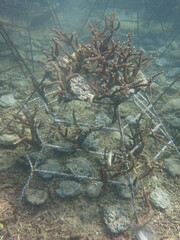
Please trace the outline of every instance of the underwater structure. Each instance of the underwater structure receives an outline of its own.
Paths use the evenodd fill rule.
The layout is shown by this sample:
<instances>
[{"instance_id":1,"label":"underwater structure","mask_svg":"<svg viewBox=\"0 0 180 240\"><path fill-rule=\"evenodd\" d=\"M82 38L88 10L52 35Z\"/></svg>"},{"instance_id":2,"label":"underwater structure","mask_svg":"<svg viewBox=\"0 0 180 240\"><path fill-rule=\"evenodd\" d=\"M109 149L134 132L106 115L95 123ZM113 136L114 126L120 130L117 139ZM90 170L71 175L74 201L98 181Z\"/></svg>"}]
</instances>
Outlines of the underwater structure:
<instances>
[{"instance_id":1,"label":"underwater structure","mask_svg":"<svg viewBox=\"0 0 180 240\"><path fill-rule=\"evenodd\" d=\"M56 194L62 199L80 195L87 184L97 184L100 192L109 188L117 191L124 192L124 185L128 194L124 198L129 200L133 209L132 219L128 218L122 209L116 208L109 208L108 203L104 210L104 222L108 230L113 234L122 234L130 227L137 239L152 239L155 234L149 224L153 214L153 209L149 200L149 194L146 188L141 189L146 203L148 211L140 219L136 204L136 191L140 182L154 174L159 165L158 160L167 152L172 152L179 157L180 155L178 148L159 117L153 104L153 96L152 91L158 91L152 86L154 79L162 73L160 71L149 77L144 74L143 67L149 64L154 58L150 55L146 56L144 50L136 48L133 44L133 34L128 33L123 41L118 41L121 33L121 23L114 12L105 16L103 26L100 30L95 24L88 22L90 34L88 42L82 42L76 33L69 34L62 30L54 29L52 35L52 41L50 45L50 51L44 51L45 57L42 62L44 69L43 74L37 79L33 72L33 64L30 68L9 36L4 23L0 22L0 32L3 39L9 48L25 76L29 76L31 84L31 91L16 112L12 112L12 118L1 128L1 136L15 135L16 139L8 147L19 150L23 154L23 158L29 169L28 177L19 197L15 209L15 215L21 206L24 196L31 204L38 205L44 203L51 194L44 191L40 193L41 197L35 200L38 193L31 184L34 178L55 179L62 179L59 187L55 187ZM47 156L55 156L63 167L47 165ZM87 196L91 198L93 194L92 191L86 189ZM89 170L89 164L93 165L96 173ZM82 160L86 156L88 160ZM77 165L81 167L77 171Z\"/></svg>"}]
</instances>

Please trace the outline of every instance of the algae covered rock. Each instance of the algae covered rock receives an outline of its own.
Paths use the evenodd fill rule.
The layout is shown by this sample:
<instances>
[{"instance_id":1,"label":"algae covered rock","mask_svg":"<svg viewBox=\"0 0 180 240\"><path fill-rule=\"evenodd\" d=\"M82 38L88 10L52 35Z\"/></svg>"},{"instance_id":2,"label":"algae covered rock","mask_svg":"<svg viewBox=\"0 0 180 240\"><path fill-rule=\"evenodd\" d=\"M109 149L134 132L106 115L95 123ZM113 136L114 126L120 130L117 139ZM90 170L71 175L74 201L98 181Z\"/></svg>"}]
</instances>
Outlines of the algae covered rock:
<instances>
[{"instance_id":1,"label":"algae covered rock","mask_svg":"<svg viewBox=\"0 0 180 240\"><path fill-rule=\"evenodd\" d=\"M42 171L42 172L39 173L39 176L45 179L51 179L55 174L56 176L56 174L52 172L59 172L61 168L60 164L55 160L51 159L48 159L46 163L41 165L39 168L39 170L43 170ZM49 173L43 172L43 171L48 171L53 173Z\"/></svg>"},{"instance_id":2,"label":"algae covered rock","mask_svg":"<svg viewBox=\"0 0 180 240\"><path fill-rule=\"evenodd\" d=\"M124 209L118 204L117 205L105 206L104 209L104 216L103 218L106 225L106 226L111 233L115 234L119 234L125 231L126 231L130 224L130 221L126 214Z\"/></svg>"},{"instance_id":3,"label":"algae covered rock","mask_svg":"<svg viewBox=\"0 0 180 240\"><path fill-rule=\"evenodd\" d=\"M5 108L11 107L15 105L17 102L18 101L14 98L13 94L9 94L5 95L2 95L0 98L0 106L4 107Z\"/></svg>"},{"instance_id":4,"label":"algae covered rock","mask_svg":"<svg viewBox=\"0 0 180 240\"><path fill-rule=\"evenodd\" d=\"M74 181L68 180L64 180L66 181L61 182L58 189L56 191L57 195L62 198L69 198L78 196L82 191L82 189L81 184Z\"/></svg>"},{"instance_id":5,"label":"algae covered rock","mask_svg":"<svg viewBox=\"0 0 180 240\"><path fill-rule=\"evenodd\" d=\"M8 147L10 148L15 146L14 143L19 140L19 137L17 135L11 134L4 134L0 136L0 146L8 148Z\"/></svg>"},{"instance_id":6,"label":"algae covered rock","mask_svg":"<svg viewBox=\"0 0 180 240\"><path fill-rule=\"evenodd\" d=\"M102 182L92 182L88 184L86 188L86 193L89 198L95 198L99 197L100 194L102 190L103 184Z\"/></svg>"},{"instance_id":7,"label":"algae covered rock","mask_svg":"<svg viewBox=\"0 0 180 240\"><path fill-rule=\"evenodd\" d=\"M157 209L164 210L170 206L170 200L168 195L167 192L166 192L162 189L160 187L156 187L156 189L151 193L150 197L150 201Z\"/></svg>"},{"instance_id":8,"label":"algae covered rock","mask_svg":"<svg viewBox=\"0 0 180 240\"><path fill-rule=\"evenodd\" d=\"M27 201L33 205L41 205L46 202L46 201L48 197L48 195L46 191L42 190L40 190L32 188L28 188L26 191L26 197Z\"/></svg>"},{"instance_id":9,"label":"algae covered rock","mask_svg":"<svg viewBox=\"0 0 180 240\"><path fill-rule=\"evenodd\" d=\"M90 176L91 170L92 172L91 165L87 159L80 157L75 157L77 158L73 158L69 159L66 165L67 169L73 174L75 175L86 176Z\"/></svg>"}]
</instances>

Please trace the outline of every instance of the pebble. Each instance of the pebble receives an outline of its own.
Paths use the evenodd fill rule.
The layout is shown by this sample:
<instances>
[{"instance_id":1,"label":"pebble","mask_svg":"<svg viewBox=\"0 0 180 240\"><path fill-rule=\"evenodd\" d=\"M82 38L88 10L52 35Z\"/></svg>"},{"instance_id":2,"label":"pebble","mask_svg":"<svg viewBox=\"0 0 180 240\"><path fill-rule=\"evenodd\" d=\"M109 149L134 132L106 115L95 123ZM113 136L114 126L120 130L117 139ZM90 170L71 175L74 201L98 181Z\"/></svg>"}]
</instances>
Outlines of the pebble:
<instances>
[{"instance_id":1,"label":"pebble","mask_svg":"<svg viewBox=\"0 0 180 240\"><path fill-rule=\"evenodd\" d=\"M2 95L0 98L0 106L4 107L5 108L11 107L15 105L17 102L18 101L14 98L13 94L9 94L5 95Z\"/></svg>"},{"instance_id":2,"label":"pebble","mask_svg":"<svg viewBox=\"0 0 180 240\"><path fill-rule=\"evenodd\" d=\"M32 188L28 188L26 191L26 197L27 201L33 205L41 205L46 202L46 201L48 197L48 195L46 191L42 190L40 190Z\"/></svg>"},{"instance_id":3,"label":"pebble","mask_svg":"<svg viewBox=\"0 0 180 240\"><path fill-rule=\"evenodd\" d=\"M124 209L118 204L117 205L105 206L104 209L104 214L103 219L105 223L107 228L111 233L115 234L119 234L125 231L126 231L130 224L130 221L126 214Z\"/></svg>"},{"instance_id":4,"label":"pebble","mask_svg":"<svg viewBox=\"0 0 180 240\"><path fill-rule=\"evenodd\" d=\"M167 192L166 192L162 189L160 187L156 187L154 191L153 190L150 196L150 200L151 204L155 207L160 210L164 210L170 206L170 200L168 195Z\"/></svg>"},{"instance_id":5,"label":"pebble","mask_svg":"<svg viewBox=\"0 0 180 240\"><path fill-rule=\"evenodd\" d=\"M71 198L79 195L82 191L82 189L81 184L74 181L69 180L65 180L60 183L59 187L56 191L57 195L62 198Z\"/></svg>"}]
</instances>

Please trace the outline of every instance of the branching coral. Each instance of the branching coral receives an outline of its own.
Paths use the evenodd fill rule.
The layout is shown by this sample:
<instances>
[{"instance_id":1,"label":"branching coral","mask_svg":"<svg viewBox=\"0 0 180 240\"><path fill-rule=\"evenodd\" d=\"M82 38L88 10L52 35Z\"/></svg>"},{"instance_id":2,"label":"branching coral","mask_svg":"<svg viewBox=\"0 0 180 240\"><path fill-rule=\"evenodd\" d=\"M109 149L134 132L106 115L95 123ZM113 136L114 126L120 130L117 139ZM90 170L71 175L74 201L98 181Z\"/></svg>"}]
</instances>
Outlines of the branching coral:
<instances>
[{"instance_id":1,"label":"branching coral","mask_svg":"<svg viewBox=\"0 0 180 240\"><path fill-rule=\"evenodd\" d=\"M56 83L58 83L60 87L60 91L57 93L65 95L72 94L70 83L72 78L78 75L83 76L86 80L91 93L87 98L91 97L95 100L101 100L108 97L112 102L116 109L121 102L132 93L133 93L141 87L149 86L148 85L146 78L138 78L140 71L141 67L149 62L152 58L151 56L144 58L143 56L144 50L136 51L132 43L133 35L128 33L126 40L122 43L113 39L114 37L119 30L121 25L114 13L109 16L105 16L105 25L101 32L90 23L88 24L91 34L90 38L91 42L86 44L79 44L79 40L76 34L74 33L70 35L61 31L54 30L52 37L55 46L51 46L51 53L45 53L48 59L48 62L46 66L46 73L52 72L56 71Z\"/></svg>"}]
</instances>

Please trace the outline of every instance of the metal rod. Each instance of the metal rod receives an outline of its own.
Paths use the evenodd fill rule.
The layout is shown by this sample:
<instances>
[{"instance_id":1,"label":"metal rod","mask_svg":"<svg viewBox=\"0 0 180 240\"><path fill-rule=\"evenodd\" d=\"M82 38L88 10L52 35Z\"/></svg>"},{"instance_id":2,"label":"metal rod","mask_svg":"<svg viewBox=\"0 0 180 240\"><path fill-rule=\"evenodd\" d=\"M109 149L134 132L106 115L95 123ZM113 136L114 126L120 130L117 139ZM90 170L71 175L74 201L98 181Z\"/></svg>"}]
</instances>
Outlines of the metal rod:
<instances>
[{"instance_id":1,"label":"metal rod","mask_svg":"<svg viewBox=\"0 0 180 240\"><path fill-rule=\"evenodd\" d=\"M61 32L63 29L59 19L57 15L53 4L51 0L47 0L49 8L49 10L54 20L55 26L59 28L60 28ZM56 23L57 21L57 25Z\"/></svg>"},{"instance_id":2,"label":"metal rod","mask_svg":"<svg viewBox=\"0 0 180 240\"><path fill-rule=\"evenodd\" d=\"M34 73L34 65L33 50L32 45L31 32L30 28L29 19L28 10L27 12L28 8L28 0L25 1L26 13L27 11L26 16L26 21L28 33L29 43L30 47L31 57L32 63L31 61L32 65L32 69Z\"/></svg>"},{"instance_id":3,"label":"metal rod","mask_svg":"<svg viewBox=\"0 0 180 240\"><path fill-rule=\"evenodd\" d=\"M88 21L88 20L92 13L95 8L96 4L98 0L95 0L89 12L86 17L84 22L80 28L78 32L78 35L80 35L84 27Z\"/></svg>"},{"instance_id":4,"label":"metal rod","mask_svg":"<svg viewBox=\"0 0 180 240\"><path fill-rule=\"evenodd\" d=\"M139 14L139 0L137 0L137 47L139 50L140 46L140 30L139 17L140 17Z\"/></svg>"},{"instance_id":5,"label":"metal rod","mask_svg":"<svg viewBox=\"0 0 180 240\"><path fill-rule=\"evenodd\" d=\"M176 79L165 89L153 103L154 107L157 103L166 93L179 79L179 77L176 77L178 78L174 78Z\"/></svg>"}]
</instances>

